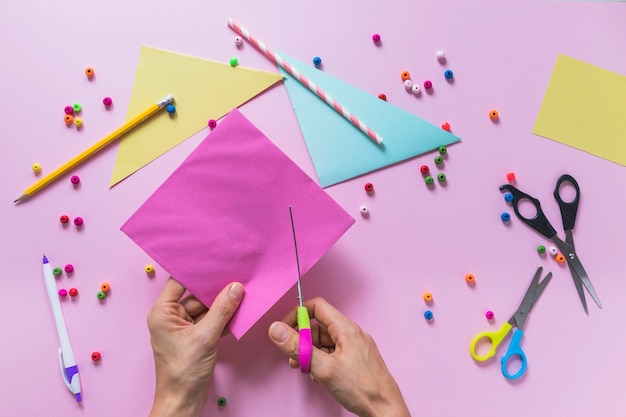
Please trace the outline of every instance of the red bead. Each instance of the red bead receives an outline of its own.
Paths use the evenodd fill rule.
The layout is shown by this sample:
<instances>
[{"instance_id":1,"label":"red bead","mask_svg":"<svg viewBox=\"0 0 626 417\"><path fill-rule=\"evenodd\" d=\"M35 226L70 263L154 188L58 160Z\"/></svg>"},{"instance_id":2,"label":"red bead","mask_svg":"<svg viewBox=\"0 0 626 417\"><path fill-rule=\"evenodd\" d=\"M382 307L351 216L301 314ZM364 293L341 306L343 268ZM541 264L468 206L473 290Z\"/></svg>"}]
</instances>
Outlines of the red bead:
<instances>
[{"instance_id":1,"label":"red bead","mask_svg":"<svg viewBox=\"0 0 626 417\"><path fill-rule=\"evenodd\" d=\"M373 184L369 183L366 183L364 187L364 188L366 192L370 192L373 191L374 187Z\"/></svg>"},{"instance_id":2,"label":"red bead","mask_svg":"<svg viewBox=\"0 0 626 417\"><path fill-rule=\"evenodd\" d=\"M510 182L514 182L516 178L514 172L510 172L506 174L507 180Z\"/></svg>"},{"instance_id":3,"label":"red bead","mask_svg":"<svg viewBox=\"0 0 626 417\"><path fill-rule=\"evenodd\" d=\"M101 355L100 353L96 351L91 354L91 357L92 361L96 362L100 360L101 359Z\"/></svg>"},{"instance_id":4,"label":"red bead","mask_svg":"<svg viewBox=\"0 0 626 417\"><path fill-rule=\"evenodd\" d=\"M63 224L65 224L69 222L69 217L66 215L62 215L60 218L60 222Z\"/></svg>"},{"instance_id":5,"label":"red bead","mask_svg":"<svg viewBox=\"0 0 626 417\"><path fill-rule=\"evenodd\" d=\"M72 297L74 297L78 295L78 290L75 288L71 288L69 291L69 295Z\"/></svg>"},{"instance_id":6,"label":"red bead","mask_svg":"<svg viewBox=\"0 0 626 417\"><path fill-rule=\"evenodd\" d=\"M422 175L428 175L429 173L429 167L426 165L422 165L420 168L420 173L421 171Z\"/></svg>"},{"instance_id":7,"label":"red bead","mask_svg":"<svg viewBox=\"0 0 626 417\"><path fill-rule=\"evenodd\" d=\"M378 95L378 98L384 101L388 100L387 99L386 95L383 93L382 93Z\"/></svg>"},{"instance_id":8,"label":"red bead","mask_svg":"<svg viewBox=\"0 0 626 417\"><path fill-rule=\"evenodd\" d=\"M441 125L441 127L442 129L447 131L449 132L451 131L451 127L449 123L447 122L446 122Z\"/></svg>"}]
</instances>

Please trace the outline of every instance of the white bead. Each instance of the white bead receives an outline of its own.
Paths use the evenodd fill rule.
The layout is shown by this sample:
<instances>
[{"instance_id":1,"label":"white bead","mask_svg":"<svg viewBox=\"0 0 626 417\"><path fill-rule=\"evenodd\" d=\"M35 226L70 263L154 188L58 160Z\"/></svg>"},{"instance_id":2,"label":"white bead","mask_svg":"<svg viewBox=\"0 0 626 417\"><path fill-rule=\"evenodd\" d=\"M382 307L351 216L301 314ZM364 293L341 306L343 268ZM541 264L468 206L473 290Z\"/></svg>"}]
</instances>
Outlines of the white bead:
<instances>
[{"instance_id":1,"label":"white bead","mask_svg":"<svg viewBox=\"0 0 626 417\"><path fill-rule=\"evenodd\" d=\"M554 246L550 246L548 249L548 253L553 256L556 256L558 252L558 249Z\"/></svg>"},{"instance_id":2,"label":"white bead","mask_svg":"<svg viewBox=\"0 0 626 417\"><path fill-rule=\"evenodd\" d=\"M412 92L417 95L418 94L420 94L421 90L420 86L417 84L416 84L412 86Z\"/></svg>"},{"instance_id":3,"label":"white bead","mask_svg":"<svg viewBox=\"0 0 626 417\"><path fill-rule=\"evenodd\" d=\"M413 84L411 80L409 79L408 79L404 81L404 85L407 90L410 90L412 88Z\"/></svg>"},{"instance_id":4,"label":"white bead","mask_svg":"<svg viewBox=\"0 0 626 417\"><path fill-rule=\"evenodd\" d=\"M368 207L364 205L362 205L361 207L360 205L360 210L361 214L365 216L366 215L369 213Z\"/></svg>"},{"instance_id":5,"label":"white bead","mask_svg":"<svg viewBox=\"0 0 626 417\"><path fill-rule=\"evenodd\" d=\"M438 60L441 60L445 58L445 52L442 50L440 50L436 52L436 56Z\"/></svg>"},{"instance_id":6,"label":"white bead","mask_svg":"<svg viewBox=\"0 0 626 417\"><path fill-rule=\"evenodd\" d=\"M237 47L238 46L239 46L243 44L243 41L241 37L237 36L238 37L235 37L234 41Z\"/></svg>"}]
</instances>

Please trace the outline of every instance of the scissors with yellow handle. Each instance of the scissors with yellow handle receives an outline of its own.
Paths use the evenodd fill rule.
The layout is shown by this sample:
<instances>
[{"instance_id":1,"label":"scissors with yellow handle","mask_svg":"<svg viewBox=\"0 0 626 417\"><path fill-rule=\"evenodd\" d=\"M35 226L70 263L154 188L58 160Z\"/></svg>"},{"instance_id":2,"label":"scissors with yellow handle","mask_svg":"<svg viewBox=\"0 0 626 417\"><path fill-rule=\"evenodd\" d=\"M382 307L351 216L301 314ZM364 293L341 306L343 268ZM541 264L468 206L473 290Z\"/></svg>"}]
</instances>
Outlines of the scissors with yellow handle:
<instances>
[{"instance_id":1,"label":"scissors with yellow handle","mask_svg":"<svg viewBox=\"0 0 626 417\"><path fill-rule=\"evenodd\" d=\"M525 294L523 299L518 308L508 321L503 324L500 329L494 332L483 332L476 335L472 340L470 344L470 353L473 359L477 361L486 361L494 356L498 347L507 337L511 329L515 326L512 339L506 353L501 359L501 367L503 375L509 379L516 379L520 377L525 373L527 365L527 360L524 352L521 347L521 342L524 332L524 327L529 313L537 301L539 297L552 277L552 273L549 273L539 282L542 272L542 267L539 267ZM521 368L514 374L509 373L507 368L511 359L518 357L521 361ZM477 345L484 342L491 344L489 351L481 356L477 352Z\"/></svg>"}]
</instances>

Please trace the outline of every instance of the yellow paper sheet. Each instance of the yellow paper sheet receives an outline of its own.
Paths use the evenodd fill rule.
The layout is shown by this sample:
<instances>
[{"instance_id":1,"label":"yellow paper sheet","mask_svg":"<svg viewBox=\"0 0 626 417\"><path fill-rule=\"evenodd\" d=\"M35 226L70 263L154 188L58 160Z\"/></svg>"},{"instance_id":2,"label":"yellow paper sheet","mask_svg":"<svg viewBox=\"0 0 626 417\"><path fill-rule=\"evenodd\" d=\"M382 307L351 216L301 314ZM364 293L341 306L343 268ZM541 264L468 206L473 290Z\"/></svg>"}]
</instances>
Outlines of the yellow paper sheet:
<instances>
[{"instance_id":1,"label":"yellow paper sheet","mask_svg":"<svg viewBox=\"0 0 626 417\"><path fill-rule=\"evenodd\" d=\"M567 56L559 54L540 110L533 129L533 133L579 149L600 157L626 166L626 76L621 75Z\"/></svg>"},{"instance_id":2,"label":"yellow paper sheet","mask_svg":"<svg viewBox=\"0 0 626 417\"><path fill-rule=\"evenodd\" d=\"M150 105L168 94L174 94L177 110L173 117L163 111L140 125L121 139L110 185L112 187L144 166L207 126L208 120L221 118L231 110L243 104L281 80L283 76L279 74L231 66L227 64L142 46L127 115L128 120L140 113Z\"/></svg>"}]
</instances>

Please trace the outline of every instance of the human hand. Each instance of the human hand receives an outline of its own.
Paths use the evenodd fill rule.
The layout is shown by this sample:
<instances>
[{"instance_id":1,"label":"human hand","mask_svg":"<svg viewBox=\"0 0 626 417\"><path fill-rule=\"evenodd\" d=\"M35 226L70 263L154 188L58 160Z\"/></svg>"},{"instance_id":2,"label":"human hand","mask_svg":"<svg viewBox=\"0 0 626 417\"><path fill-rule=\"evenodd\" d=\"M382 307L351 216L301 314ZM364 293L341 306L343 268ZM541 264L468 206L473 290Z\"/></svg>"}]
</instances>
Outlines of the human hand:
<instances>
[{"instance_id":1,"label":"human hand","mask_svg":"<svg viewBox=\"0 0 626 417\"><path fill-rule=\"evenodd\" d=\"M366 333L355 323L347 318L322 298L315 298L304 303L312 319L311 328L314 346L311 361L311 376L314 381L321 383L340 404L349 411L361 417L376 417L380 416L409 417L410 414L397 384L387 368L381 355L372 337ZM272 323L268 331L270 339L281 351L289 356L289 363L292 368L299 368L298 351L299 333L293 328L296 324L296 307L280 321Z\"/></svg>"},{"instance_id":2,"label":"human hand","mask_svg":"<svg viewBox=\"0 0 626 417\"><path fill-rule=\"evenodd\" d=\"M155 363L156 379L155 399L150 417L167 417L171 416L184 417L198 416L207 400L210 379L213 374L217 356L217 345L226 325L239 306L244 292L242 284L232 283L225 287L217 296L209 309L193 296L182 298L186 289L171 277L166 283L161 293L147 317Z\"/></svg>"}]
</instances>

